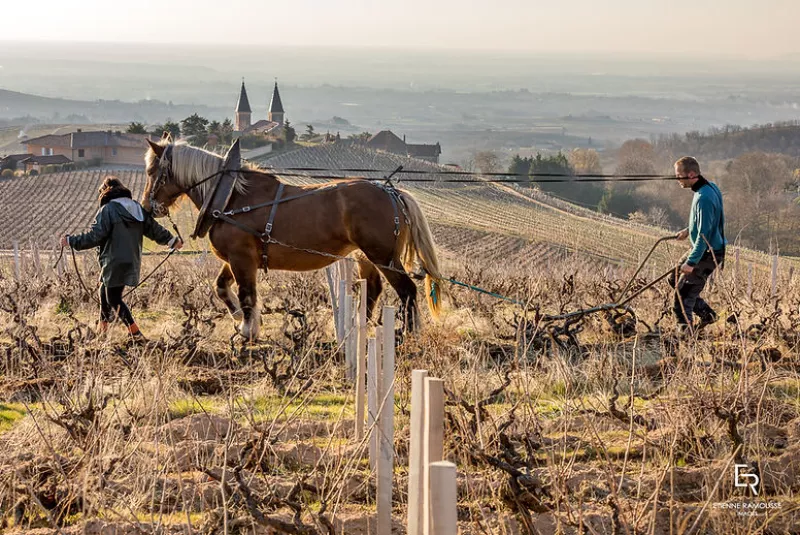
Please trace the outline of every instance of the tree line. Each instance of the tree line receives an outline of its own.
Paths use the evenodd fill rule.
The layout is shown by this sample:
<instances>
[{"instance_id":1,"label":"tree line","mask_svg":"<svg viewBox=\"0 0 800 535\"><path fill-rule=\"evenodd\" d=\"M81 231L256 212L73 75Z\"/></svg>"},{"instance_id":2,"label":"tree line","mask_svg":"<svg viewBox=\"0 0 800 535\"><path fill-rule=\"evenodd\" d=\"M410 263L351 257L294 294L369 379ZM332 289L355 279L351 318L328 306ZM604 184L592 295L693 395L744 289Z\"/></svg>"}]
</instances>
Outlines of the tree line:
<instances>
[{"instance_id":1,"label":"tree line","mask_svg":"<svg viewBox=\"0 0 800 535\"><path fill-rule=\"evenodd\" d=\"M234 124L228 117L222 121L210 120L196 113L178 122L169 119L162 124L156 124L148 131L147 127L142 123L134 121L130 123L126 131L129 133L146 134L161 136L165 131L170 133L173 139L184 138L193 146L204 146L208 144L211 136L215 136L218 144L227 146L232 144L234 136ZM297 137L294 127L286 120L281 131L281 135L278 141L291 145ZM241 137L242 148L253 148L263 145L271 141L256 135Z\"/></svg>"},{"instance_id":2,"label":"tree line","mask_svg":"<svg viewBox=\"0 0 800 535\"><path fill-rule=\"evenodd\" d=\"M604 172L602 161L609 172L620 175L641 174L674 175L673 163L681 156L692 155L698 158L705 177L719 185L723 193L726 212L726 233L730 242L765 251L794 255L800 254L800 156L762 151L746 151L738 154L729 149L722 152L734 155L729 158L715 158L716 148L708 155L701 151L693 151L685 146L641 139L628 140L615 150L602 155L592 149L577 149L567 152L529 156L514 155L506 168L507 172L524 176L536 174L599 174ZM523 187L537 188L558 198L616 217L673 230L686 227L691 201L691 191L685 191L672 181L587 183L578 186L568 183L540 183L522 180ZM502 170L499 157L490 151L475 153L472 162L481 173ZM722 138L747 129L723 129L716 134ZM717 147L719 142L705 140L698 146ZM770 126L777 130L789 127L800 129L800 124ZM772 136L764 132L764 139Z\"/></svg>"}]
</instances>

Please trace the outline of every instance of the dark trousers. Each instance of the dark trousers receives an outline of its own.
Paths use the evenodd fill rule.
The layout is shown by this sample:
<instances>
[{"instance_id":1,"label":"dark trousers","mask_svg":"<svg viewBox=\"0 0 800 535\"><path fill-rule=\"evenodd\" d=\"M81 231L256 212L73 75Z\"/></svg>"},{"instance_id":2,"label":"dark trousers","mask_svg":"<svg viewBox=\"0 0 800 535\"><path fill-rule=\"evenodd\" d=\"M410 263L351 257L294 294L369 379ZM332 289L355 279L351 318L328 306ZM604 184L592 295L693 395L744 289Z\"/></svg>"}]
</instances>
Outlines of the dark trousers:
<instances>
[{"instance_id":1,"label":"dark trousers","mask_svg":"<svg viewBox=\"0 0 800 535\"><path fill-rule=\"evenodd\" d=\"M100 294L101 312L100 310L101 321L112 322L117 315L122 322L127 326L133 325L134 321L129 309L122 299L125 286L112 287L100 286Z\"/></svg>"},{"instance_id":2,"label":"dark trousers","mask_svg":"<svg viewBox=\"0 0 800 535\"><path fill-rule=\"evenodd\" d=\"M708 278L718 265L722 268L725 256L725 250L712 252L706 252L696 266L691 274L680 274L677 280L677 291L675 295L673 309L678 323L691 325L693 321L693 314L697 314L701 319L712 318L715 314L714 310L699 296L706 284ZM669 284L676 289L676 272L672 272L668 280ZM686 256L681 261L681 265L686 262Z\"/></svg>"}]
</instances>

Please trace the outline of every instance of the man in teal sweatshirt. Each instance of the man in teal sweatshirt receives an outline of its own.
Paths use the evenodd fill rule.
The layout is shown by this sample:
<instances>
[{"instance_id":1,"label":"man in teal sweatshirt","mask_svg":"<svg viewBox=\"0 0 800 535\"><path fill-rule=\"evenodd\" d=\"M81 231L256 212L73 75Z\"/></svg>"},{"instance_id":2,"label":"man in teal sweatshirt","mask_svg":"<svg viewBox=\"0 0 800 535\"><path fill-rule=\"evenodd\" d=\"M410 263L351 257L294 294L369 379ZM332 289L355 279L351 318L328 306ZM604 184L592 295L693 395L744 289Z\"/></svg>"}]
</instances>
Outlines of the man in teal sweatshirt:
<instances>
[{"instance_id":1,"label":"man in teal sweatshirt","mask_svg":"<svg viewBox=\"0 0 800 535\"><path fill-rule=\"evenodd\" d=\"M700 296L708 278L717 266L723 266L726 243L724 229L724 215L722 194L716 185L707 181L701 174L699 164L694 157L683 157L675 163L675 174L682 188L690 189L694 192L689 219L689 226L678 233L678 240L690 239L691 250L681 261L677 282L674 273L669 282L676 290L673 308L680 330L692 329L694 313L701 319L695 328L700 329L717 320L717 314Z\"/></svg>"}]
</instances>

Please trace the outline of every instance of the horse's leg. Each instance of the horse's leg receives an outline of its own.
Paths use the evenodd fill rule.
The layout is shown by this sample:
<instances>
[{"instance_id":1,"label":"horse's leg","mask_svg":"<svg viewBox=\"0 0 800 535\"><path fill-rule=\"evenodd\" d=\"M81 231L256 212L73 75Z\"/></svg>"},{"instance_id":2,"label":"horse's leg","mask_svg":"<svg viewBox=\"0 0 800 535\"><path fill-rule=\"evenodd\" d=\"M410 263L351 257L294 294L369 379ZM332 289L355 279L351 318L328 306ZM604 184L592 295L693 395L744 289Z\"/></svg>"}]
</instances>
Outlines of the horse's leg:
<instances>
[{"instance_id":1,"label":"horse's leg","mask_svg":"<svg viewBox=\"0 0 800 535\"><path fill-rule=\"evenodd\" d=\"M401 303L400 313L404 321L405 329L410 332L414 330L418 320L417 297L417 289L412 279L404 272L396 271L392 269L379 268L399 296ZM400 262L397 259L394 264L400 266Z\"/></svg>"},{"instance_id":2,"label":"horse's leg","mask_svg":"<svg viewBox=\"0 0 800 535\"><path fill-rule=\"evenodd\" d=\"M238 299L231 290L231 285L234 279L234 277L229 264L225 262L216 279L216 291L218 296L224 303L235 321L241 321L243 316Z\"/></svg>"},{"instance_id":3,"label":"horse's leg","mask_svg":"<svg viewBox=\"0 0 800 535\"><path fill-rule=\"evenodd\" d=\"M380 295L382 291L382 282L380 273L374 264L364 256L359 254L358 258L359 274L360 278L365 279L367 286L367 321L371 320Z\"/></svg>"},{"instance_id":4,"label":"horse's leg","mask_svg":"<svg viewBox=\"0 0 800 535\"><path fill-rule=\"evenodd\" d=\"M237 258L231 258L230 263L233 275L238 286L238 297L241 308L242 318L239 328L240 334L246 339L250 341L257 339L260 324L260 310L257 304L257 292L256 288L257 278L257 272L259 265L259 258L252 255L245 256L243 255Z\"/></svg>"}]
</instances>

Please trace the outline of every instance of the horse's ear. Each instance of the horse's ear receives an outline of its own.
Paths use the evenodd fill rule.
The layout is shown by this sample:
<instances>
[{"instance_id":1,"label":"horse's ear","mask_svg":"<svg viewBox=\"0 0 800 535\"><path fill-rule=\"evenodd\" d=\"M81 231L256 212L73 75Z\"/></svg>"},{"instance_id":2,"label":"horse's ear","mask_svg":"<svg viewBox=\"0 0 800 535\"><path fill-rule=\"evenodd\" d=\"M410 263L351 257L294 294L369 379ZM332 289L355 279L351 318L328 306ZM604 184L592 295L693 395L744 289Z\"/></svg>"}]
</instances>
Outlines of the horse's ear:
<instances>
[{"instance_id":1,"label":"horse's ear","mask_svg":"<svg viewBox=\"0 0 800 535\"><path fill-rule=\"evenodd\" d=\"M161 139L167 141L168 143L172 143L173 141L172 137L171 132L170 132L166 130L164 131L163 131Z\"/></svg>"},{"instance_id":2,"label":"horse's ear","mask_svg":"<svg viewBox=\"0 0 800 535\"><path fill-rule=\"evenodd\" d=\"M224 157L223 165L222 169L233 171L241 169L241 156L239 139L237 138L233 143Z\"/></svg>"},{"instance_id":3,"label":"horse's ear","mask_svg":"<svg viewBox=\"0 0 800 535\"><path fill-rule=\"evenodd\" d=\"M146 141L150 147L156 155L157 159L161 157L165 149L166 148L154 142L150 139L148 138Z\"/></svg>"}]
</instances>

